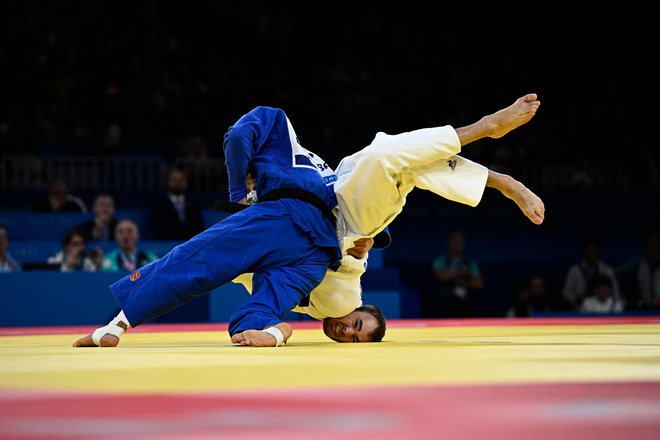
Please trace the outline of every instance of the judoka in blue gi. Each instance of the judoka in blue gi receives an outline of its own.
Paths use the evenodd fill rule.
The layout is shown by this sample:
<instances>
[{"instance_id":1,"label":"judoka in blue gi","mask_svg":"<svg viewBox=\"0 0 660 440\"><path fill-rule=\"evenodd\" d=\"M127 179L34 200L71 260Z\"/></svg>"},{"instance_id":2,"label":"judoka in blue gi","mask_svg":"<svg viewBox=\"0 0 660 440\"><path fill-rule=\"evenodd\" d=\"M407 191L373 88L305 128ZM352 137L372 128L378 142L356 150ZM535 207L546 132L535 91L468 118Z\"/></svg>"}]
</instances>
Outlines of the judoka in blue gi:
<instances>
[{"instance_id":1,"label":"judoka in blue gi","mask_svg":"<svg viewBox=\"0 0 660 440\"><path fill-rule=\"evenodd\" d=\"M109 286L123 311L107 325L76 341L73 346L116 346L127 327L140 325L228 282L242 282L252 295L231 317L229 327L232 342L243 345L280 346L292 335L292 327L280 320L291 310L308 314L323 321L324 334L339 342L379 341L384 337L385 321L377 307L361 304L360 276L366 271L368 254L374 238L387 237L387 227L402 210L407 196L415 188L426 189L448 199L473 206L478 204L486 187L494 188L515 202L523 213L535 224L542 224L545 209L542 201L531 191L510 176L497 173L458 155L462 147L484 137L498 138L530 120L541 105L535 94L527 94L508 106L465 127L439 126L393 135L379 132L370 145L341 161L335 172L318 156L302 146L287 116L280 108L257 107L240 118L225 134L224 149L229 179L230 201L251 204L177 247L164 256ZM256 181L256 190L249 194L246 184L252 176Z\"/></svg>"}]
</instances>

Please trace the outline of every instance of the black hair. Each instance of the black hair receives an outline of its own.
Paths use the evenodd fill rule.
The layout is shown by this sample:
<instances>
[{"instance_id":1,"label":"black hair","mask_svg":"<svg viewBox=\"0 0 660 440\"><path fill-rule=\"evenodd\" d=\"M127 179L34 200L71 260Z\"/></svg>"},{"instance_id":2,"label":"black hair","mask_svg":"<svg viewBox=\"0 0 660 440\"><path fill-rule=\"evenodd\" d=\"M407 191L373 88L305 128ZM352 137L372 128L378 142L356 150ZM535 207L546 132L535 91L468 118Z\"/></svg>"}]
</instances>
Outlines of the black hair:
<instances>
[{"instance_id":1,"label":"black hair","mask_svg":"<svg viewBox=\"0 0 660 440\"><path fill-rule=\"evenodd\" d=\"M386 328L386 321L381 309L377 306L369 304L365 304L355 309L355 311L360 312L365 312L369 313L377 319L378 325L372 332L368 335L372 342L381 342L385 334Z\"/></svg>"},{"instance_id":2,"label":"black hair","mask_svg":"<svg viewBox=\"0 0 660 440\"><path fill-rule=\"evenodd\" d=\"M82 237L84 242L86 243L85 239L83 235L80 231L75 228L68 230L62 238L61 243L63 248L71 242L74 236L74 235L78 235Z\"/></svg>"}]
</instances>

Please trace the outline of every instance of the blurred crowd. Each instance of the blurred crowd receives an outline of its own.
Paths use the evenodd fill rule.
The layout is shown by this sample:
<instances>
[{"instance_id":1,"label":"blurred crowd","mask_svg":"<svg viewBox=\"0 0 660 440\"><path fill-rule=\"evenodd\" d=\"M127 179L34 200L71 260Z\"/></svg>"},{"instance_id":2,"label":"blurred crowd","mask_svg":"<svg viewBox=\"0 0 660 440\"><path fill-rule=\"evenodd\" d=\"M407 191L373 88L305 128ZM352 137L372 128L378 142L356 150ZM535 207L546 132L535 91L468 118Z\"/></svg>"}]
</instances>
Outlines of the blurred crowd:
<instances>
[{"instance_id":1,"label":"blurred crowd","mask_svg":"<svg viewBox=\"0 0 660 440\"><path fill-rule=\"evenodd\" d=\"M655 72L629 49L648 40L641 26L621 34L566 18L562 25L537 23L521 35L520 26L506 26L497 21L463 23L448 12L442 18L427 2L405 8L374 2L336 2L200 1L185 5L151 0L136 2L72 1L45 2L9 0L3 6L0 46L3 79L0 83L0 166L0 174L10 169L4 155L126 157L134 155L159 156L171 165L175 158L222 159L222 138L228 127L255 105L282 107L296 126L301 143L319 154L333 167L345 156L367 145L378 131L394 133L438 125L465 125L529 92L538 92L543 106L534 121L493 144L487 140L474 144L464 155L495 170L514 173L536 190L559 187L570 190L557 199L564 203L575 193L580 208L585 193L617 190L646 210L657 204L660 187L660 153L653 139L640 137L646 119L638 104ZM565 286L556 286L551 305L543 292L548 280L538 274L522 278L512 288L509 316L525 316L541 310L615 310L651 306L655 301L638 286L641 262L628 261L604 271L585 254L585 262L566 269ZM98 193L89 207L95 218L62 237L62 249L50 261L62 270L107 270L136 267L155 257L139 250L139 231L131 219L114 219L112 187ZM445 310L457 317L472 314L468 300L488 283L479 273L478 262L446 256L434 258L422 299L433 305L426 310ZM167 191L149 207L152 218L171 219L153 224L159 239L183 240L200 230L199 206L183 198L186 175L168 174ZM85 202L67 191L65 182L54 182L46 196L32 207L35 212L61 211L86 212ZM0 268L6 271L21 269L4 247L0 247ZM110 254L85 246L98 241L116 241L117 250ZM602 211L612 216L612 203L604 202ZM459 247L463 238L458 232L450 241ZM0 227L0 245L7 240L7 230ZM641 217L632 210L627 214L632 222Z\"/></svg>"},{"instance_id":2,"label":"blurred crowd","mask_svg":"<svg viewBox=\"0 0 660 440\"><path fill-rule=\"evenodd\" d=\"M540 24L534 42L521 42L516 29L483 23L476 27L440 25L435 12L426 14L418 8L394 8L371 2L341 2L320 7L305 1L278 2L200 1L182 11L180 5L153 1L108 3L94 0L49 2L11 1L2 9L12 18L3 24L0 54L5 80L1 83L0 138L6 152L49 154L119 154L138 151L165 156L221 156L221 138L229 125L256 104L283 107L299 128L301 140L334 167L342 157L369 143L377 131L399 132L434 125L468 123L530 91L538 92L543 102L542 116L500 148L472 148L471 157L493 167L516 163L563 162L574 167L575 185L597 185L598 163L614 164L629 180L647 182L650 174L657 173L657 149L638 141L629 126L637 125L639 116L629 112L634 95L643 89L644 70L631 74L624 40L637 37L604 34L584 52L574 33L579 24L564 23L561 33L554 32L551 39ZM634 149L643 160L634 166L602 151ZM569 57L574 49L581 57Z\"/></svg>"},{"instance_id":3,"label":"blurred crowd","mask_svg":"<svg viewBox=\"0 0 660 440\"><path fill-rule=\"evenodd\" d=\"M641 237L637 254L615 261L604 258L602 254L603 240L597 236L586 236L579 245L582 257L561 267L558 274L552 274L545 265L538 265L531 270L523 268L521 262L511 264L508 272L510 289L507 293L484 289L492 281L483 271L483 264L473 257L464 231L454 230L448 234L445 248L433 259L427 272L420 283L420 315L426 318L461 318L481 316L485 311L479 307L487 296L502 295L504 304L508 305L505 316L515 318L560 314L616 315L626 312L636 313L654 311L660 311L660 236L657 230L649 230Z\"/></svg>"}]
</instances>

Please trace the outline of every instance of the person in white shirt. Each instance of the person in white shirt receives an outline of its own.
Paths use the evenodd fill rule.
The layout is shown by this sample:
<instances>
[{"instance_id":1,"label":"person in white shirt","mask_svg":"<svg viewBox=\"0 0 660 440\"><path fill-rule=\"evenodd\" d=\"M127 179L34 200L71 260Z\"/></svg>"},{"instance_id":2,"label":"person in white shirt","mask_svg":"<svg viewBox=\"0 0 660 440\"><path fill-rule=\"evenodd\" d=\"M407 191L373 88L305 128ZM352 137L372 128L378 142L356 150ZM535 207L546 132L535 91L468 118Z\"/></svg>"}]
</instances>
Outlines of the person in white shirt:
<instances>
[{"instance_id":1,"label":"person in white shirt","mask_svg":"<svg viewBox=\"0 0 660 440\"><path fill-rule=\"evenodd\" d=\"M86 243L81 233L73 228L66 233L62 239L62 249L47 259L47 263L59 266L60 272L71 272L76 271L93 272L99 270L99 265L103 256L101 251L101 255L97 254L98 250L94 249L94 252L90 252L86 247Z\"/></svg>"},{"instance_id":2,"label":"person in white shirt","mask_svg":"<svg viewBox=\"0 0 660 440\"><path fill-rule=\"evenodd\" d=\"M624 310L624 304L621 299L614 295L613 290L613 284L611 279L605 275L599 275L594 281L593 287L588 295L584 299L580 308L580 312L591 314L611 314L622 313Z\"/></svg>"},{"instance_id":3,"label":"person in white shirt","mask_svg":"<svg viewBox=\"0 0 660 440\"><path fill-rule=\"evenodd\" d=\"M621 299L619 285L616 273L613 267L601 259L601 241L595 237L588 237L583 241L582 246L583 258L578 262L570 266L567 272L562 289L562 296L567 305L571 310L575 311L579 310L584 297L588 294L594 281L598 277L602 275L607 276L611 281L613 294L616 298Z\"/></svg>"}]
</instances>

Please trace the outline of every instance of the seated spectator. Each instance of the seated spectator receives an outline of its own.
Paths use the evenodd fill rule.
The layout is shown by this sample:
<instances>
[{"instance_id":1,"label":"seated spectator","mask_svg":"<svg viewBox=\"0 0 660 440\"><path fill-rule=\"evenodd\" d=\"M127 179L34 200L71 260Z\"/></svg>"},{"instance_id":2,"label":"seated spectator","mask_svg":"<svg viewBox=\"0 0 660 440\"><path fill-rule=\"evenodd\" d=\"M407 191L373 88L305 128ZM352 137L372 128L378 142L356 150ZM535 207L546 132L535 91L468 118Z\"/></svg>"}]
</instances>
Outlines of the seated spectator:
<instances>
[{"instance_id":1,"label":"seated spectator","mask_svg":"<svg viewBox=\"0 0 660 440\"><path fill-rule=\"evenodd\" d=\"M102 265L102 270L111 272L122 271L133 271L159 258L156 254L147 250L142 250L138 248L139 234L138 225L132 220L128 219L124 219L119 221L115 230L115 241L118 246L118 248L111 251L106 254Z\"/></svg>"},{"instance_id":2,"label":"seated spectator","mask_svg":"<svg viewBox=\"0 0 660 440\"><path fill-rule=\"evenodd\" d=\"M54 255L48 258L47 262L50 264L59 264L62 272L80 271L91 272L98 270L103 258L103 251L99 247L89 251L86 247L86 243L82 235L73 228L65 234L62 240L62 249Z\"/></svg>"},{"instance_id":3,"label":"seated spectator","mask_svg":"<svg viewBox=\"0 0 660 440\"><path fill-rule=\"evenodd\" d=\"M579 311L583 300L587 293L591 291L594 283L597 278L602 275L606 276L611 280L612 286L612 293L617 299L621 299L617 277L613 267L605 262L601 259L601 241L594 237L589 237L583 241L582 248L583 257L581 261L570 266L566 275L562 291L562 297L568 310Z\"/></svg>"},{"instance_id":4,"label":"seated spectator","mask_svg":"<svg viewBox=\"0 0 660 440\"><path fill-rule=\"evenodd\" d=\"M513 304L507 313L507 317L530 317L539 312L543 312L549 310L548 302L549 302L547 286L545 279L540 275L536 274L531 276L530 278L518 283L514 287L514 295Z\"/></svg>"},{"instance_id":5,"label":"seated spectator","mask_svg":"<svg viewBox=\"0 0 660 440\"><path fill-rule=\"evenodd\" d=\"M114 233L118 220L115 216L115 205L113 196L108 193L100 193L95 197L92 209L94 214L94 218L76 226L76 230L82 234L86 242L95 241L110 241L114 240Z\"/></svg>"},{"instance_id":6,"label":"seated spectator","mask_svg":"<svg viewBox=\"0 0 660 440\"><path fill-rule=\"evenodd\" d=\"M187 192L187 177L184 171L179 169L171 169L167 176L167 192L155 201L151 209L152 228L156 239L167 240L178 240L186 241L204 230L202 210L198 204Z\"/></svg>"},{"instance_id":7,"label":"seated spectator","mask_svg":"<svg viewBox=\"0 0 660 440\"><path fill-rule=\"evenodd\" d=\"M624 308L623 302L613 294L613 284L611 278L606 275L599 275L594 281L591 291L584 299L580 308L580 312L592 314L610 314L623 312Z\"/></svg>"},{"instance_id":8,"label":"seated spectator","mask_svg":"<svg viewBox=\"0 0 660 440\"><path fill-rule=\"evenodd\" d=\"M87 212L87 208L83 200L71 194L70 194L68 186L62 181L54 181L49 188L48 195L36 203L33 207L33 212L79 212L83 213Z\"/></svg>"},{"instance_id":9,"label":"seated spectator","mask_svg":"<svg viewBox=\"0 0 660 440\"><path fill-rule=\"evenodd\" d=\"M466 317L472 315L471 304L473 295L483 289L483 281L480 269L477 261L467 256L466 249L466 243L464 235L461 231L455 230L448 235L446 246L446 252L435 258L432 263L432 273L431 280L424 289L421 300L421 308L425 316L429 318L454 317Z\"/></svg>"},{"instance_id":10,"label":"seated spectator","mask_svg":"<svg viewBox=\"0 0 660 440\"><path fill-rule=\"evenodd\" d=\"M9 237L7 229L4 225L0 224L0 273L17 272L21 270L21 265L9 254L7 250L9 245Z\"/></svg>"}]
</instances>

